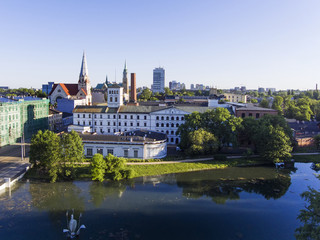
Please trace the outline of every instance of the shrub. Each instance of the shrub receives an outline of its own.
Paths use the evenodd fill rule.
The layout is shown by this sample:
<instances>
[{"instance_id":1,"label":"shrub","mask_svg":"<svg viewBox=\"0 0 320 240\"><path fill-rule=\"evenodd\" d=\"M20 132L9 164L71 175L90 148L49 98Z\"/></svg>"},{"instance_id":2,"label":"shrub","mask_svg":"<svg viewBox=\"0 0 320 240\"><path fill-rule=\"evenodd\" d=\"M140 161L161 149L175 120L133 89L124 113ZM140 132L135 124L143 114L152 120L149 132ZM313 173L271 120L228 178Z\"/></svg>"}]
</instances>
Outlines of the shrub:
<instances>
[{"instance_id":1,"label":"shrub","mask_svg":"<svg viewBox=\"0 0 320 240\"><path fill-rule=\"evenodd\" d=\"M91 166L92 167L91 170L92 180L97 180L101 182L104 180L104 177L106 169L106 163L101 154L95 154L92 159Z\"/></svg>"}]
</instances>

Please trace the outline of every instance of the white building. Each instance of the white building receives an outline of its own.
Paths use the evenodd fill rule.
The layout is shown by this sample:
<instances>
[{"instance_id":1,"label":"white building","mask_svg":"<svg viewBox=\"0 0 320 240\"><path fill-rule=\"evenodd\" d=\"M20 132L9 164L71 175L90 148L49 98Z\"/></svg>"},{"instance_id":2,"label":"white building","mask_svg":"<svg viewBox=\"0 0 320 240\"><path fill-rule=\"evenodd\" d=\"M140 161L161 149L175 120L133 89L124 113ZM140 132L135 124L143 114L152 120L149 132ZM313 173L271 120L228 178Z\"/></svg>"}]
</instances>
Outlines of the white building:
<instances>
[{"instance_id":1,"label":"white building","mask_svg":"<svg viewBox=\"0 0 320 240\"><path fill-rule=\"evenodd\" d=\"M86 134L80 134L83 141L85 154L87 157L91 157L97 153L101 154L104 156L111 154L118 157L147 159L160 158L166 157L167 153L167 145L166 134L156 132L148 131L133 131L131 132L127 132L120 135L108 135Z\"/></svg>"},{"instance_id":2,"label":"white building","mask_svg":"<svg viewBox=\"0 0 320 240\"><path fill-rule=\"evenodd\" d=\"M96 132L97 134L108 135L112 135L134 130L149 130L164 133L167 135L168 140L168 144L178 144L180 140L176 133L179 126L185 122L185 115L189 114L196 111L200 112L204 112L210 108L208 107L194 106L179 106L175 107L171 106L146 106L124 105L121 101L123 92L122 87L115 85L108 89L108 105L84 106L77 106L73 112L73 124L76 126L90 126L92 132ZM111 95L109 91L113 91Z\"/></svg>"},{"instance_id":3,"label":"white building","mask_svg":"<svg viewBox=\"0 0 320 240\"><path fill-rule=\"evenodd\" d=\"M159 67L160 68L155 68L153 71L153 78L152 91L155 92L164 92L165 82L165 71L164 69Z\"/></svg>"}]
</instances>

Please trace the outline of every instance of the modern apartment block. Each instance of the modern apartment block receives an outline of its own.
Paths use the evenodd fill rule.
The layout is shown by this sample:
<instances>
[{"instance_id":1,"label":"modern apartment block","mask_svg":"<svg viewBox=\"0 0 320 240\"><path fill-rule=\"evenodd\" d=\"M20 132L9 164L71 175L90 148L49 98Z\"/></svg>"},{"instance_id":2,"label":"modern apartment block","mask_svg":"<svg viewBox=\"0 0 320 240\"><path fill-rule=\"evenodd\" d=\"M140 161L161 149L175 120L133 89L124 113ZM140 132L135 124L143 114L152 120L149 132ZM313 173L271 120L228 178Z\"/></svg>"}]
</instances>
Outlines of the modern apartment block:
<instances>
[{"instance_id":1,"label":"modern apartment block","mask_svg":"<svg viewBox=\"0 0 320 240\"><path fill-rule=\"evenodd\" d=\"M164 92L165 82L165 71L164 69L159 67L160 68L155 68L153 71L153 80L152 91L155 92Z\"/></svg>"}]
</instances>

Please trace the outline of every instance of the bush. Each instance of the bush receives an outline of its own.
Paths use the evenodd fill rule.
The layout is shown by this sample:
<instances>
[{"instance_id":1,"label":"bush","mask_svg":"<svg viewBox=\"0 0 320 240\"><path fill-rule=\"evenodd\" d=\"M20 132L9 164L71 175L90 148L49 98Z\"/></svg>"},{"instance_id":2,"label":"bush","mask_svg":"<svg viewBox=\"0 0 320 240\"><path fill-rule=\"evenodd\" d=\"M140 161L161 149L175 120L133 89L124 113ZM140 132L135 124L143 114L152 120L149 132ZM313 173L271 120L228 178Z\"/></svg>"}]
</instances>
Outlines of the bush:
<instances>
[{"instance_id":1,"label":"bush","mask_svg":"<svg viewBox=\"0 0 320 240\"><path fill-rule=\"evenodd\" d=\"M92 180L97 180L101 182L104 180L104 177L106 169L106 163L101 154L95 154L92 159L91 168L92 166L91 170Z\"/></svg>"},{"instance_id":2,"label":"bush","mask_svg":"<svg viewBox=\"0 0 320 240\"><path fill-rule=\"evenodd\" d=\"M223 161L227 160L227 156L222 154L215 154L213 158L215 160L219 160Z\"/></svg>"}]
</instances>

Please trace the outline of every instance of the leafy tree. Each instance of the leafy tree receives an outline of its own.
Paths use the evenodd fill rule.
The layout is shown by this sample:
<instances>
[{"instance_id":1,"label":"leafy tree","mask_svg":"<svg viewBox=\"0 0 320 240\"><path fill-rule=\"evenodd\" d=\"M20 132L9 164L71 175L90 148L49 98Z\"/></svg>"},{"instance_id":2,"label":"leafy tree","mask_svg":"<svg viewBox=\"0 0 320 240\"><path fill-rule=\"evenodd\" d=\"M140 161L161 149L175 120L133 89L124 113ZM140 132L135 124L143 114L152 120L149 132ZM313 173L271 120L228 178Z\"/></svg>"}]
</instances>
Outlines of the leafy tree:
<instances>
[{"instance_id":1,"label":"leafy tree","mask_svg":"<svg viewBox=\"0 0 320 240\"><path fill-rule=\"evenodd\" d=\"M251 99L251 103L258 103L258 100L253 98Z\"/></svg>"},{"instance_id":2,"label":"leafy tree","mask_svg":"<svg viewBox=\"0 0 320 240\"><path fill-rule=\"evenodd\" d=\"M39 90L35 92L35 95L40 98L46 98L47 96L47 94L41 90Z\"/></svg>"},{"instance_id":3,"label":"leafy tree","mask_svg":"<svg viewBox=\"0 0 320 240\"><path fill-rule=\"evenodd\" d=\"M268 100L264 98L260 103L259 106L265 108L269 108L269 101Z\"/></svg>"},{"instance_id":4,"label":"leafy tree","mask_svg":"<svg viewBox=\"0 0 320 240\"><path fill-rule=\"evenodd\" d=\"M124 178L131 178L134 174L132 170L130 169L126 169L126 165L125 164L126 162L124 158L114 156L110 154L107 154L109 155L105 158L106 164L106 171L107 175L110 179L118 181Z\"/></svg>"},{"instance_id":5,"label":"leafy tree","mask_svg":"<svg viewBox=\"0 0 320 240\"><path fill-rule=\"evenodd\" d=\"M165 92L165 95L173 95L173 92L167 87L164 88Z\"/></svg>"},{"instance_id":6,"label":"leafy tree","mask_svg":"<svg viewBox=\"0 0 320 240\"><path fill-rule=\"evenodd\" d=\"M273 161L277 161L280 159L286 159L290 157L291 157L291 153L292 149L290 139L285 133L281 127L279 126L274 127L270 125L270 126L263 128L258 135L259 139L259 145L258 143L260 155L266 159Z\"/></svg>"},{"instance_id":7,"label":"leafy tree","mask_svg":"<svg viewBox=\"0 0 320 240\"><path fill-rule=\"evenodd\" d=\"M150 99L152 96L152 91L148 88L144 89L143 88L141 95L140 93L139 99L144 100L150 100Z\"/></svg>"},{"instance_id":8,"label":"leafy tree","mask_svg":"<svg viewBox=\"0 0 320 240\"><path fill-rule=\"evenodd\" d=\"M280 96L276 96L273 101L272 108L278 111L278 114L281 115L283 114L283 108L282 110L283 101L284 101L282 97Z\"/></svg>"},{"instance_id":9,"label":"leafy tree","mask_svg":"<svg viewBox=\"0 0 320 240\"><path fill-rule=\"evenodd\" d=\"M299 215L298 218L304 225L296 229L296 233L295 235L296 239L301 240L312 239L316 240L320 240L320 207L319 209L320 203L320 192L319 192L314 189L309 187L309 191L307 191L301 194L301 195L305 200L309 202L309 205L306 206L305 209L301 210Z\"/></svg>"},{"instance_id":10,"label":"leafy tree","mask_svg":"<svg viewBox=\"0 0 320 240\"><path fill-rule=\"evenodd\" d=\"M32 163L47 173L49 173L50 179L51 177L51 182L55 182L57 180L58 174L61 170L60 162L61 156L61 151L60 140L58 136L54 133L48 130L43 133L40 129L37 134L33 135L31 140L30 155L30 163Z\"/></svg>"},{"instance_id":11,"label":"leafy tree","mask_svg":"<svg viewBox=\"0 0 320 240\"><path fill-rule=\"evenodd\" d=\"M101 154L95 154L92 159L91 166L91 172L92 180L97 180L101 182L104 181L104 177L106 170L106 163Z\"/></svg>"},{"instance_id":12,"label":"leafy tree","mask_svg":"<svg viewBox=\"0 0 320 240\"><path fill-rule=\"evenodd\" d=\"M189 133L189 137L188 140L190 141L191 147L187 150L188 154L192 155L196 155L209 154L216 152L218 148L218 142L215 136L211 133L207 131L202 128L199 129Z\"/></svg>"},{"instance_id":13,"label":"leafy tree","mask_svg":"<svg viewBox=\"0 0 320 240\"><path fill-rule=\"evenodd\" d=\"M320 134L317 135L313 137L314 144L317 148L318 150L320 147Z\"/></svg>"}]
</instances>

